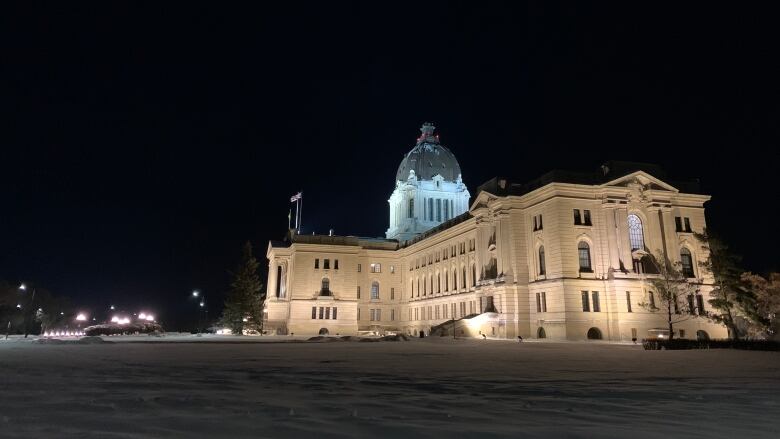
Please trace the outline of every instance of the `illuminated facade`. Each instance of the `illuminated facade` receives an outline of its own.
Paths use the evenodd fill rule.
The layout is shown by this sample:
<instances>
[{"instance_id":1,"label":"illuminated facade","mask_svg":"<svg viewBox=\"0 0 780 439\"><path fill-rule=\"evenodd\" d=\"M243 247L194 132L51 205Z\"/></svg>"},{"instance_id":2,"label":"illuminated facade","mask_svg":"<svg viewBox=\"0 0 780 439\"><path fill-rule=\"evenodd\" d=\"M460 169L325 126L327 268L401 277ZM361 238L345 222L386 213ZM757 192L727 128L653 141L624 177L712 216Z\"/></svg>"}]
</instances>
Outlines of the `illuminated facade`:
<instances>
[{"instance_id":1,"label":"illuminated facade","mask_svg":"<svg viewBox=\"0 0 780 439\"><path fill-rule=\"evenodd\" d=\"M268 247L269 271L266 307L266 329L275 333L351 335L362 332L449 335L498 338L597 339L620 341L644 338L667 327L663 312L650 312L640 305L657 300L647 279L654 276L643 257L647 252L667 254L670 260L679 261L685 274L700 284L698 292L687 299L695 311L674 326L679 338L726 337L726 329L703 317L712 278L698 266L705 257L693 234L705 228L704 204L711 197L699 194L695 184L664 181L664 173L654 165L617 162L605 164L598 172L580 173L553 171L531 182L519 183L496 177L479 187L471 204L454 155L440 144L432 125L425 124L417 143L398 168L394 192L390 198L390 225L384 238L289 234L285 241L271 241Z\"/></svg>"}]
</instances>

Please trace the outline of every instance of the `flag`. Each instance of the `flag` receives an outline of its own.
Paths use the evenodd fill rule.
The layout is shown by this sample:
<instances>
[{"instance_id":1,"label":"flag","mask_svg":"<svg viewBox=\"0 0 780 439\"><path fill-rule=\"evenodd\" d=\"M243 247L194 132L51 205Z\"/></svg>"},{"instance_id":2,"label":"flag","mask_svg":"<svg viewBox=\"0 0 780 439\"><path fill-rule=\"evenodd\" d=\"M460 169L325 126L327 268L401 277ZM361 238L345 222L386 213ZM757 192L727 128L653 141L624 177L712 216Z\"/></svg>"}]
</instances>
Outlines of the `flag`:
<instances>
[{"instance_id":1,"label":"flag","mask_svg":"<svg viewBox=\"0 0 780 439\"><path fill-rule=\"evenodd\" d=\"M294 195L290 198L290 203L295 202L300 199L302 198L302 192L298 192L298 193Z\"/></svg>"}]
</instances>

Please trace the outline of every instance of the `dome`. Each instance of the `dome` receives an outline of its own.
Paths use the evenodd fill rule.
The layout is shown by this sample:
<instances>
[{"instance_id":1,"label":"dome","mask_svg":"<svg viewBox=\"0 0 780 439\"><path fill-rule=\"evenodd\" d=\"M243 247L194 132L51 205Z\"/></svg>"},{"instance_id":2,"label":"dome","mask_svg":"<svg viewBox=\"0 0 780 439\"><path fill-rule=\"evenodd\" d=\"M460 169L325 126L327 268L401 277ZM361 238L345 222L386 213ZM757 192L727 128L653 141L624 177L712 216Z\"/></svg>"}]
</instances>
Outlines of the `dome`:
<instances>
[{"instance_id":1,"label":"dome","mask_svg":"<svg viewBox=\"0 0 780 439\"><path fill-rule=\"evenodd\" d=\"M455 182L462 173L457 160L452 152L439 143L438 135L434 134L435 126L430 123L424 123L421 129L422 134L417 140L417 144L404 158L400 164L397 173L396 180L403 181L407 180L412 169L418 180L432 180L434 176L441 175L445 181Z\"/></svg>"}]
</instances>

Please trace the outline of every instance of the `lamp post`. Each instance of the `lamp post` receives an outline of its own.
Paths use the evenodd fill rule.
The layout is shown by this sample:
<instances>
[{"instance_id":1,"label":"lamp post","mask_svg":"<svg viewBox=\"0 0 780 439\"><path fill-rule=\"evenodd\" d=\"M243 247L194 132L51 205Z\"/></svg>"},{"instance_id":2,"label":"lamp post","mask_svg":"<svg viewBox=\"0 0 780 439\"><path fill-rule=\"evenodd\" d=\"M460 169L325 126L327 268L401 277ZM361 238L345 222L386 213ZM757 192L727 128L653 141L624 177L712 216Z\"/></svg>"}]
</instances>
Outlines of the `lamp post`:
<instances>
[{"instance_id":1,"label":"lamp post","mask_svg":"<svg viewBox=\"0 0 780 439\"><path fill-rule=\"evenodd\" d=\"M205 312L207 317L208 310L206 307L206 299L205 295L198 290L192 290L192 297L200 299L198 305L199 306L198 311L198 323L197 336L201 336L202 318L202 314L201 309L205 310Z\"/></svg>"},{"instance_id":2,"label":"lamp post","mask_svg":"<svg viewBox=\"0 0 780 439\"><path fill-rule=\"evenodd\" d=\"M23 311L24 338L27 338L29 333L29 318L30 310L34 309L34 302L36 293L36 289L37 288L33 287L31 297L28 306L28 310ZM27 286L23 283L19 287L20 291L24 292L27 290Z\"/></svg>"}]
</instances>

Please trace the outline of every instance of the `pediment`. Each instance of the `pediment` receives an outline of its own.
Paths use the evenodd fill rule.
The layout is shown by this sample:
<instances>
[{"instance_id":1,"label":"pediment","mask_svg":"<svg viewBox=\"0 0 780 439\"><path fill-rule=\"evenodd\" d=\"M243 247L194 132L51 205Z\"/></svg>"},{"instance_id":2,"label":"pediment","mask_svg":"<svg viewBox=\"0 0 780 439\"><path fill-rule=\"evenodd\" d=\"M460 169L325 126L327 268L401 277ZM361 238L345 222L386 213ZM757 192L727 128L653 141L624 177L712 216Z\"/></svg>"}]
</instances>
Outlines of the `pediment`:
<instances>
[{"instance_id":1,"label":"pediment","mask_svg":"<svg viewBox=\"0 0 780 439\"><path fill-rule=\"evenodd\" d=\"M473 211L481 208L487 208L492 200L495 200L497 197L485 191L481 191L471 204L469 211Z\"/></svg>"},{"instance_id":2,"label":"pediment","mask_svg":"<svg viewBox=\"0 0 780 439\"><path fill-rule=\"evenodd\" d=\"M602 187L621 187L625 188L642 187L642 190L658 190L674 192L679 192L679 190L673 186L643 171L637 171L621 177L603 184Z\"/></svg>"}]
</instances>

